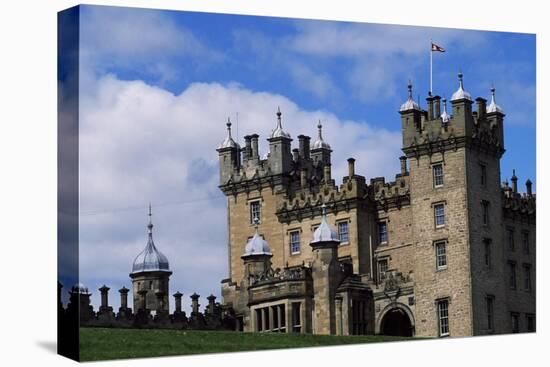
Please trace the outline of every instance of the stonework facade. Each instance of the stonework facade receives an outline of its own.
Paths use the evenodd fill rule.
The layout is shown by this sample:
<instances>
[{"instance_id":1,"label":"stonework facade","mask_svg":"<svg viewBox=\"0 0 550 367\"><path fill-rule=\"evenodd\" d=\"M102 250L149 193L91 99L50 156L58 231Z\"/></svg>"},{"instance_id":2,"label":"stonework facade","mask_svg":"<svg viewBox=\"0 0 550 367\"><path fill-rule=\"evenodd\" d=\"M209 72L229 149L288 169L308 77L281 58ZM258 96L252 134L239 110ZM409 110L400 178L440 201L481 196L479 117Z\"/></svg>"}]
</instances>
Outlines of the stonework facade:
<instances>
[{"instance_id":1,"label":"stonework facade","mask_svg":"<svg viewBox=\"0 0 550 367\"><path fill-rule=\"evenodd\" d=\"M446 100L429 94L425 111L412 98L412 88L409 84L409 97L400 110L403 141L400 171L390 183L382 177L368 179L356 173L355 159L348 159L348 173L339 185L331 176L331 147L323 138L321 124L316 139L298 135L298 148L292 150L292 139L283 129L281 112L277 112L276 127L268 138L270 154L260 160L257 134L245 136L245 146L241 148L232 138L230 121L227 137L218 148L220 163L220 188L227 197L229 275L222 282L223 306L235 312L237 330L249 331L305 332L321 334L375 334L433 336L463 336L535 331L536 201L528 179L526 193L518 193L516 173L512 176L512 186L501 184L500 160L504 152L504 113L496 103L493 89L490 105L484 98L471 99L459 74L459 87L451 99L448 114ZM259 253L249 252L255 228L268 247ZM336 233L337 238L317 240L326 224Z\"/></svg>"}]
</instances>

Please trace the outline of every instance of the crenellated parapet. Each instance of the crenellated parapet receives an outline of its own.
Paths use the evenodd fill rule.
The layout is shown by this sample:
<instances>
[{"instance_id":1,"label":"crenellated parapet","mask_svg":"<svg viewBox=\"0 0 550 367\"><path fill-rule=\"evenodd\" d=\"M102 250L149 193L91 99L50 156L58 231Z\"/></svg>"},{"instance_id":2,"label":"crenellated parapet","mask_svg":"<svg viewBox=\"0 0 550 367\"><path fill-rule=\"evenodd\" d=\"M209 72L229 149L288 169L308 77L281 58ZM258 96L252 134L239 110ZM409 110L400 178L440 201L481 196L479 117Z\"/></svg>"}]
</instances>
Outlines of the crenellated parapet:
<instances>
[{"instance_id":1,"label":"crenellated parapet","mask_svg":"<svg viewBox=\"0 0 550 367\"><path fill-rule=\"evenodd\" d=\"M412 101L412 85L409 83L409 98L401 107L400 111L403 130L403 151L409 158L413 157L417 158L422 155L431 155L438 152L443 155L448 151L455 151L460 148L467 147L499 157L504 153L503 118L505 114L495 101L495 89L491 88L492 98L488 107L484 98L479 97L475 100L477 111L472 111L473 101L469 93L464 90L462 73L459 73L459 88L453 95L451 99L451 113L447 113L447 102L445 98L429 95L427 99L428 110L423 110L416 102ZM443 105L443 112L441 112L441 101Z\"/></svg>"}]
</instances>

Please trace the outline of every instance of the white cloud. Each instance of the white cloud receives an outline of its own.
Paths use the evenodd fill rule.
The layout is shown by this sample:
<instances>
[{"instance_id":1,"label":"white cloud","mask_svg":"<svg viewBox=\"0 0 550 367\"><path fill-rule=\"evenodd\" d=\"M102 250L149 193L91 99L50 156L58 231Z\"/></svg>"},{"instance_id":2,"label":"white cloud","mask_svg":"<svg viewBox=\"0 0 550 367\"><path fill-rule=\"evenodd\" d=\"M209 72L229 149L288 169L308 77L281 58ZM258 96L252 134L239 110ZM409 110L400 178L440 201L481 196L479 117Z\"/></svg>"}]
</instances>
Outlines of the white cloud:
<instances>
[{"instance_id":1,"label":"white cloud","mask_svg":"<svg viewBox=\"0 0 550 367\"><path fill-rule=\"evenodd\" d=\"M89 78L83 88L87 93L81 95L80 164L81 215L80 250L80 268L82 280L92 289L94 306L99 304L97 288L104 283L112 287L110 302L118 306L118 287L130 285L129 273L133 260L146 244L146 207L150 200L153 204L154 236L158 248L168 256L172 269L171 292L179 290L189 295L195 291L206 297L210 292L219 294L220 280L227 276L225 199L218 188L218 158L215 149L224 137L226 117L239 111L238 136L256 132L260 134L260 151L265 154L268 146L265 140L275 125L275 112L278 105L283 113L283 125L294 137L302 133L315 136L317 119L323 120L325 138L333 147L333 174L338 183L346 172L346 157L357 157L357 171L369 177L384 175L390 177L397 172L400 142L399 119L397 113L392 131L374 128L363 121L343 121L328 111L305 111L284 96L248 90L237 84L224 85L194 83L178 96L140 81L122 81L110 75L97 80Z\"/></svg>"}]
</instances>

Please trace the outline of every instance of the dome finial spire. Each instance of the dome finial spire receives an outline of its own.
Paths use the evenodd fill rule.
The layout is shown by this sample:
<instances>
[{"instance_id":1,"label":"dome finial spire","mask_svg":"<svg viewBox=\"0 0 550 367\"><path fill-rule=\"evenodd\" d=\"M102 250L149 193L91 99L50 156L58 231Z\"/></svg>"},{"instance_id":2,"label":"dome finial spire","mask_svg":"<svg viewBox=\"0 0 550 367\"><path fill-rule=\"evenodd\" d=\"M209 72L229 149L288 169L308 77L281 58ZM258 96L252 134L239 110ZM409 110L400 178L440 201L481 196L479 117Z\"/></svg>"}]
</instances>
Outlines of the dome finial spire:
<instances>
[{"instance_id":1,"label":"dome finial spire","mask_svg":"<svg viewBox=\"0 0 550 367\"><path fill-rule=\"evenodd\" d=\"M496 90L494 86L493 84L490 90L491 92L491 101L486 111L489 113L498 112L503 113L503 111L501 107L496 104Z\"/></svg>"},{"instance_id":2,"label":"dome finial spire","mask_svg":"<svg viewBox=\"0 0 550 367\"><path fill-rule=\"evenodd\" d=\"M412 91L412 82L409 78L408 85L408 97L406 101L402 104L400 108L400 112L408 111L409 110L420 110L419 103L415 102L413 98Z\"/></svg>"},{"instance_id":3,"label":"dome finial spire","mask_svg":"<svg viewBox=\"0 0 550 367\"><path fill-rule=\"evenodd\" d=\"M290 139L290 134L289 134L283 130L282 125L282 121L281 116L282 114L280 110L280 108L278 105L276 116L277 114L277 124L276 128L272 131L271 138L278 138L282 137L285 138Z\"/></svg>"},{"instance_id":4,"label":"dome finial spire","mask_svg":"<svg viewBox=\"0 0 550 367\"><path fill-rule=\"evenodd\" d=\"M152 210L151 203L149 203L149 210L148 214L149 218L149 222L147 227L148 229L148 233L151 234L152 234L153 225L152 222Z\"/></svg>"}]
</instances>

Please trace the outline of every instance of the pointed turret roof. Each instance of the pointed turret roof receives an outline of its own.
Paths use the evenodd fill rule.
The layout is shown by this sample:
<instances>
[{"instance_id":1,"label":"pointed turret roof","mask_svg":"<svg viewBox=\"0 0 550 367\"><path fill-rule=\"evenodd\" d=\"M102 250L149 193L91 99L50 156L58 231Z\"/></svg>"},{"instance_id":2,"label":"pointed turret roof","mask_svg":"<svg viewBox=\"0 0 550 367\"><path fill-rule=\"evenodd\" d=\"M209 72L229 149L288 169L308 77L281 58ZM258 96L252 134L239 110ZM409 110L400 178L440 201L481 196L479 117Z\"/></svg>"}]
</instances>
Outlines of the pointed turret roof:
<instances>
[{"instance_id":1,"label":"pointed turret roof","mask_svg":"<svg viewBox=\"0 0 550 367\"><path fill-rule=\"evenodd\" d=\"M232 126L229 116L226 124L228 133L225 139L220 145L217 149L232 148L240 148L239 144L235 142L232 138L231 131L231 126Z\"/></svg>"},{"instance_id":2,"label":"pointed turret roof","mask_svg":"<svg viewBox=\"0 0 550 367\"><path fill-rule=\"evenodd\" d=\"M277 124L276 128L272 131L270 138L277 138L281 137L290 139L291 138L290 134L284 131L282 127L281 115L282 115L279 106L276 114L277 116Z\"/></svg>"},{"instance_id":3,"label":"pointed turret roof","mask_svg":"<svg viewBox=\"0 0 550 367\"><path fill-rule=\"evenodd\" d=\"M245 247L245 251L242 257L262 255L272 256L272 253L267 242L260 235L258 229L259 222L259 218L255 216L254 220L255 228L255 233L251 239L247 243Z\"/></svg>"},{"instance_id":4,"label":"pointed turret roof","mask_svg":"<svg viewBox=\"0 0 550 367\"><path fill-rule=\"evenodd\" d=\"M312 149L331 149L330 145L323 140L322 133L322 125L320 119L317 126L318 130L318 136L316 140L314 142L312 146Z\"/></svg>"},{"instance_id":5,"label":"pointed turret roof","mask_svg":"<svg viewBox=\"0 0 550 367\"><path fill-rule=\"evenodd\" d=\"M463 81L463 76L462 72L459 72L458 76L459 82L459 87L455 93L454 92L451 98L451 102L454 101L465 99L471 101L472 101L471 94L464 90Z\"/></svg>"},{"instance_id":6,"label":"pointed turret roof","mask_svg":"<svg viewBox=\"0 0 550 367\"><path fill-rule=\"evenodd\" d=\"M501 107L496 104L495 92L495 88L493 86L491 89L491 101L487 108L486 112L489 113L499 112L500 113L504 113Z\"/></svg>"},{"instance_id":7,"label":"pointed turret roof","mask_svg":"<svg viewBox=\"0 0 550 367\"><path fill-rule=\"evenodd\" d=\"M400 108L400 112L402 112L410 110L420 110L419 103L415 102L412 96L412 84L410 80L409 79L408 88L408 99L402 104Z\"/></svg>"},{"instance_id":8,"label":"pointed turret roof","mask_svg":"<svg viewBox=\"0 0 550 367\"><path fill-rule=\"evenodd\" d=\"M143 272L163 271L170 272L168 259L155 246L152 233L153 226L151 218L152 214L151 209L151 205L149 205L149 223L147 227L148 229L148 241L144 250L135 258L132 269L132 274Z\"/></svg>"},{"instance_id":9,"label":"pointed turret roof","mask_svg":"<svg viewBox=\"0 0 550 367\"><path fill-rule=\"evenodd\" d=\"M321 207L322 209L322 217L321 222L317 229L314 232L312 241L309 243L312 245L319 243L326 242L340 242L336 230L329 225L326 220L326 205L323 203Z\"/></svg>"}]
</instances>

